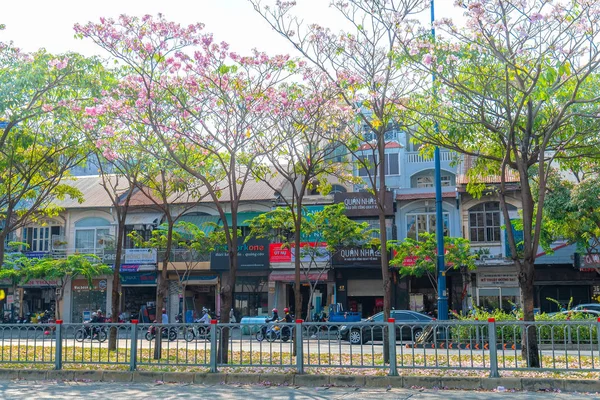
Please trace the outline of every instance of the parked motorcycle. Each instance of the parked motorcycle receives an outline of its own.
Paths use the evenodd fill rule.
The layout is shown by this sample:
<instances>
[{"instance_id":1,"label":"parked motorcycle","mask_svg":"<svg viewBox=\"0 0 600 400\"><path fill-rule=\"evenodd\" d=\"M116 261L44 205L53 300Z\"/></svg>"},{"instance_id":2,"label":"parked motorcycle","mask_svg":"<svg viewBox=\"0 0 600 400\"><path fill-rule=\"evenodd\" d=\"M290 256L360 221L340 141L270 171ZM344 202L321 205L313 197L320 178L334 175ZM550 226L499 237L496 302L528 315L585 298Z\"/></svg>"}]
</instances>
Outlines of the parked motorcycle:
<instances>
[{"instance_id":1,"label":"parked motorcycle","mask_svg":"<svg viewBox=\"0 0 600 400\"><path fill-rule=\"evenodd\" d=\"M176 327L161 327L161 337L170 341L175 341L178 335ZM149 327L149 328L145 335L146 340L150 341L155 340L157 327L153 325Z\"/></svg>"},{"instance_id":2,"label":"parked motorcycle","mask_svg":"<svg viewBox=\"0 0 600 400\"><path fill-rule=\"evenodd\" d=\"M108 338L106 326L95 326L88 323L90 322L85 322L83 327L77 330L75 334L75 341L82 342L87 339L93 340L95 339L102 343Z\"/></svg>"}]
</instances>

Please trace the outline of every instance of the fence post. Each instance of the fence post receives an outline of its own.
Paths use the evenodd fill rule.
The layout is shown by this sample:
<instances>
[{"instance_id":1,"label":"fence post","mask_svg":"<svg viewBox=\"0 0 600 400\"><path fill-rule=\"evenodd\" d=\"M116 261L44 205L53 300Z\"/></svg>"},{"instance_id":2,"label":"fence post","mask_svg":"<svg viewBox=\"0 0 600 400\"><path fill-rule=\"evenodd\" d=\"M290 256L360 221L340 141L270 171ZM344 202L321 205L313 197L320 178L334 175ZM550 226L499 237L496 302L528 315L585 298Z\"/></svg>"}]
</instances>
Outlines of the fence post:
<instances>
[{"instance_id":1,"label":"fence post","mask_svg":"<svg viewBox=\"0 0 600 400\"><path fill-rule=\"evenodd\" d=\"M62 370L62 328L63 320L56 320L55 323L55 370Z\"/></svg>"},{"instance_id":2,"label":"fence post","mask_svg":"<svg viewBox=\"0 0 600 400\"><path fill-rule=\"evenodd\" d=\"M489 341L490 363L490 378L498 378L499 376L498 368L497 349L496 327L496 323L495 318L488 318L488 329Z\"/></svg>"},{"instance_id":3,"label":"fence post","mask_svg":"<svg viewBox=\"0 0 600 400\"><path fill-rule=\"evenodd\" d=\"M210 336L211 349L210 354L210 373L217 373L217 354L218 350L217 345L218 347L217 338L217 320L213 318L210 322L211 325Z\"/></svg>"},{"instance_id":4,"label":"fence post","mask_svg":"<svg viewBox=\"0 0 600 400\"><path fill-rule=\"evenodd\" d=\"M303 354L303 334L302 329L303 319L298 319L294 322L296 322L295 332L296 358L296 362L297 374L303 374L304 372L303 365L304 367Z\"/></svg>"},{"instance_id":5,"label":"fence post","mask_svg":"<svg viewBox=\"0 0 600 400\"><path fill-rule=\"evenodd\" d=\"M130 371L135 371L137 364L137 344L138 324L138 320L132 318L130 327L131 331L130 338L131 338L130 349Z\"/></svg>"},{"instance_id":6,"label":"fence post","mask_svg":"<svg viewBox=\"0 0 600 400\"><path fill-rule=\"evenodd\" d=\"M388 331L389 357L389 365L390 363L389 372L389 376L397 376L398 374L397 368L396 347L396 343L395 318L389 318L387 322Z\"/></svg>"},{"instance_id":7,"label":"fence post","mask_svg":"<svg viewBox=\"0 0 600 400\"><path fill-rule=\"evenodd\" d=\"M598 318L596 324L596 329L597 343L599 354L599 358L600 356L600 318Z\"/></svg>"}]
</instances>

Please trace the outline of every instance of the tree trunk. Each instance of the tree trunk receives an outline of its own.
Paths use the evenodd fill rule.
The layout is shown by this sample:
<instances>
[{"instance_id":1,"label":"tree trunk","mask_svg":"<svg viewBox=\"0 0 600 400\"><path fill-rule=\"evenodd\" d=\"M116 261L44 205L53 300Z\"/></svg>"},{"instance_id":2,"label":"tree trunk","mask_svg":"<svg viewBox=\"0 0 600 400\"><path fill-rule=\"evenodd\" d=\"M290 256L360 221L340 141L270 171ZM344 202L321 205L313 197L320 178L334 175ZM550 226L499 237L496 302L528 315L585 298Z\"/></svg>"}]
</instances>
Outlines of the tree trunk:
<instances>
[{"instance_id":1,"label":"tree trunk","mask_svg":"<svg viewBox=\"0 0 600 400\"><path fill-rule=\"evenodd\" d=\"M4 264L4 260L5 250L4 245L8 232L6 232L6 228L0 231L0 269L3 268ZM7 225L7 222L5 222L5 225Z\"/></svg>"},{"instance_id":2,"label":"tree trunk","mask_svg":"<svg viewBox=\"0 0 600 400\"><path fill-rule=\"evenodd\" d=\"M157 291L157 298L155 310L156 310L156 323L161 325L162 321L162 309L165 308L165 303L164 299L168 293L168 282L165 276L166 276L167 268L165 267L165 262L163 262L163 270L158 278ZM161 358L162 329L155 329L156 335L154 339L154 350L153 357L156 361ZM167 260L166 264L168 264Z\"/></svg>"},{"instance_id":3,"label":"tree trunk","mask_svg":"<svg viewBox=\"0 0 600 400\"><path fill-rule=\"evenodd\" d=\"M295 221L294 244L294 253L295 257L294 264L295 273L294 286L294 295L295 299L294 311L296 319L302 319L302 308L301 285L301 240L302 201L298 201L296 209ZM297 332L293 337L293 347L292 352L295 357L297 346L296 344L297 340L302 340L302 332Z\"/></svg>"},{"instance_id":4,"label":"tree trunk","mask_svg":"<svg viewBox=\"0 0 600 400\"><path fill-rule=\"evenodd\" d=\"M115 261L113 273L112 301L111 310L111 315L113 322L118 322L118 317L120 313L120 288L121 290L120 274L121 260L123 252L124 240L124 225L126 210L123 211L124 215L118 215L118 222L119 220L116 244L116 248ZM115 326L110 328L109 341L109 351L117 351L117 327Z\"/></svg>"},{"instance_id":5,"label":"tree trunk","mask_svg":"<svg viewBox=\"0 0 600 400\"><path fill-rule=\"evenodd\" d=\"M384 295L383 304L384 322L390 318L391 302L391 285L387 247L386 213L385 206L386 187L385 180L385 133L383 128L379 135L378 140L379 168L379 187L376 193L378 200L378 206L381 247L381 266ZM383 335L383 348L384 362L389 363L389 346L388 335Z\"/></svg>"},{"instance_id":6,"label":"tree trunk","mask_svg":"<svg viewBox=\"0 0 600 400\"><path fill-rule=\"evenodd\" d=\"M222 280L220 296L221 296L221 305L220 312L221 322L229 323L229 311L233 306L233 295L235 284L235 274L231 274L231 261L232 256L230 252L230 273L222 273ZM218 362L225 364L228 363L229 336L230 330L223 326L218 337L218 345L217 354ZM235 255L235 263L237 263L237 251L234 251Z\"/></svg>"},{"instance_id":7,"label":"tree trunk","mask_svg":"<svg viewBox=\"0 0 600 400\"><path fill-rule=\"evenodd\" d=\"M167 211L167 223L168 225L166 247L162 262L161 274L160 275L157 284L156 317L157 323L162 323L162 309L165 308L165 298L168 298L168 265L169 265L172 248L172 232L174 223ZM156 332L153 358L157 360L161 358L162 329L157 329Z\"/></svg>"},{"instance_id":8,"label":"tree trunk","mask_svg":"<svg viewBox=\"0 0 600 400\"><path fill-rule=\"evenodd\" d=\"M534 262L525 260L520 264L519 279L523 316L525 322L535 320L534 309ZM522 337L522 357L526 359L528 367L536 368L540 368L540 361L537 330L535 325L525 325Z\"/></svg>"}]
</instances>

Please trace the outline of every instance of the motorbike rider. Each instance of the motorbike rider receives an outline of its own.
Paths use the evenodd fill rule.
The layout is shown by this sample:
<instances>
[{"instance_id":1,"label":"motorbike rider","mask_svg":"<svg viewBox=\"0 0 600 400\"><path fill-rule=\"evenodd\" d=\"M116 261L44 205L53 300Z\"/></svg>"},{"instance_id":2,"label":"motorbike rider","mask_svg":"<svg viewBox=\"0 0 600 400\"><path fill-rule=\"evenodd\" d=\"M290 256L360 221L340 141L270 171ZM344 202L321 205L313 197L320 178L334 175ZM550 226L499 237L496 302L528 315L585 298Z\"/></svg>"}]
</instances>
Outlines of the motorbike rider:
<instances>
[{"instance_id":1,"label":"motorbike rider","mask_svg":"<svg viewBox=\"0 0 600 400\"><path fill-rule=\"evenodd\" d=\"M210 324L211 318L207 308L203 307L202 310L203 315L202 316L199 320L197 320L198 323L209 324Z\"/></svg>"},{"instance_id":2,"label":"motorbike rider","mask_svg":"<svg viewBox=\"0 0 600 400\"><path fill-rule=\"evenodd\" d=\"M290 311L288 307L284 308L284 317L278 322L293 323L292 316L290 315ZM290 337L291 335L291 330L289 326L284 326L281 331L282 335Z\"/></svg>"},{"instance_id":3,"label":"motorbike rider","mask_svg":"<svg viewBox=\"0 0 600 400\"><path fill-rule=\"evenodd\" d=\"M271 322L277 322L279 319L278 310L275 308L273 308L272 311L272 317L270 318L266 318L265 321L266 323Z\"/></svg>"}]
</instances>

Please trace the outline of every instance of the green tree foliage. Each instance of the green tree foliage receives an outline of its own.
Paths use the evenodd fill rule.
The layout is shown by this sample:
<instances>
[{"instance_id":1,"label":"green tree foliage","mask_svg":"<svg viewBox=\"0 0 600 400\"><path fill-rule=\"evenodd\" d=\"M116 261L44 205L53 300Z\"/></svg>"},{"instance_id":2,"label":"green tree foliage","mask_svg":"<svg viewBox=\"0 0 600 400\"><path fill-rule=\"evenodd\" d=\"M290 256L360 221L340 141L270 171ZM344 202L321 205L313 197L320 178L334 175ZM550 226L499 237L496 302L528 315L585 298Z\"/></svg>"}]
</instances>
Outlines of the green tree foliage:
<instances>
[{"instance_id":1,"label":"green tree foliage","mask_svg":"<svg viewBox=\"0 0 600 400\"><path fill-rule=\"evenodd\" d=\"M437 290L437 243L435 234L425 233L419 233L420 240L416 240L411 238L407 238L402 241L392 241L388 242L388 250L392 251L392 259L389 265L397 267L401 277L413 276L418 277L427 276L435 290ZM472 254L470 247L470 242L466 239L455 237L444 237L445 259L445 271L464 268L468 270L474 270L476 267L475 262L476 256Z\"/></svg>"},{"instance_id":2,"label":"green tree foliage","mask_svg":"<svg viewBox=\"0 0 600 400\"><path fill-rule=\"evenodd\" d=\"M300 236L304 242L296 256L299 254L302 281L308 281L310 285L310 294L307 304L311 304L314 291L321 277L331 268L333 256L346 247L357 247L370 246L379 247L379 240L373 238L373 231L366 222L360 223L350 219L345 214L345 209L342 203L327 205L321 211L309 212L305 207L301 215ZM253 237L260 238L268 238L281 243L283 248L295 250L297 220L295 210L285 207L279 207L272 211L260 215L249 221L250 235L247 236L246 241ZM318 274L319 279L313 280L307 278L314 273ZM310 313L305 317L310 320ZM296 313L300 312L296 308Z\"/></svg>"},{"instance_id":3,"label":"green tree foliage","mask_svg":"<svg viewBox=\"0 0 600 400\"><path fill-rule=\"evenodd\" d=\"M49 216L56 216L60 210L53 201L67 197L80 198L80 193L64 181L69 169L80 162L85 155L83 143L84 137L72 124L72 114L85 105L95 92L101 90L96 78L104 72L98 61L75 54L52 55L43 49L33 53L23 53L11 43L0 42L0 142L0 221L3 226L0 236L0 243L4 243L9 234L25 223ZM4 257L4 247L0 245L0 266Z\"/></svg>"}]
</instances>

